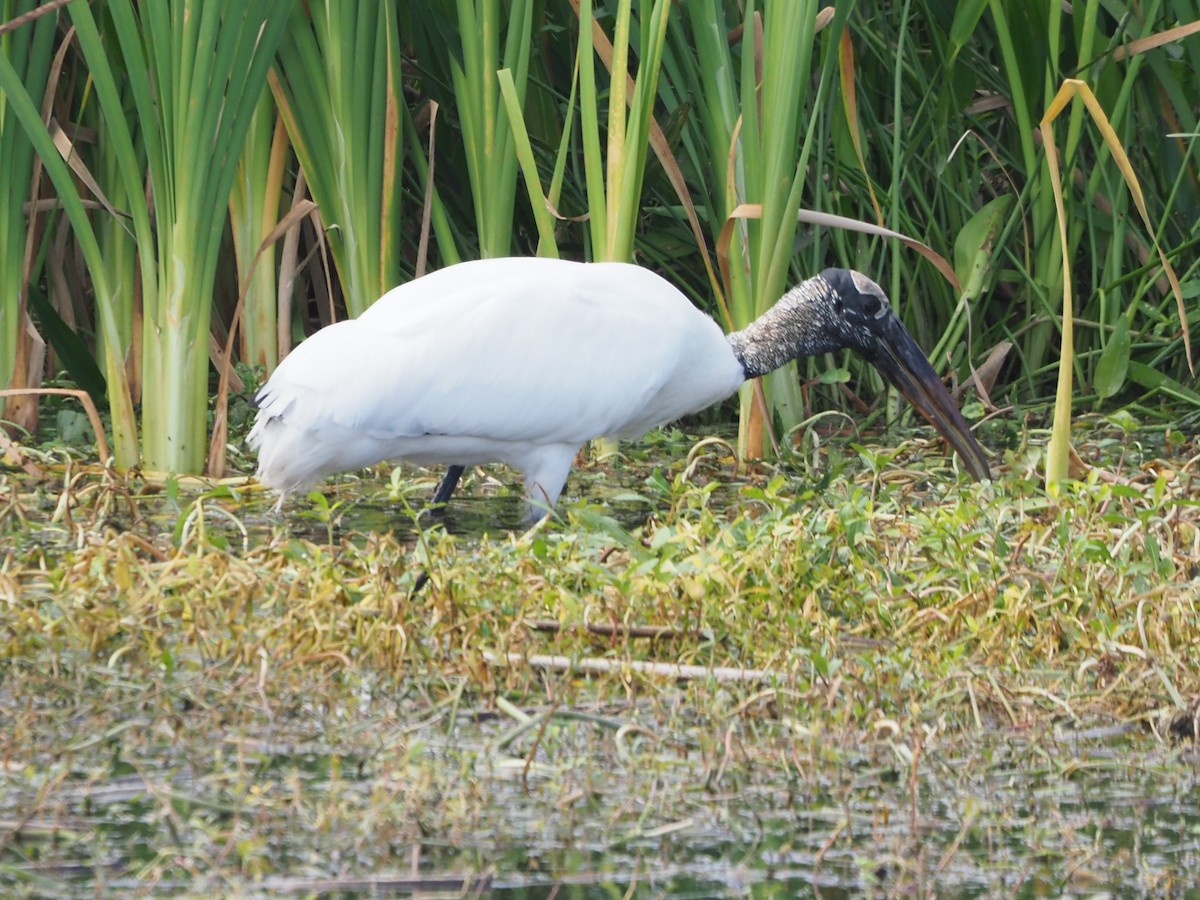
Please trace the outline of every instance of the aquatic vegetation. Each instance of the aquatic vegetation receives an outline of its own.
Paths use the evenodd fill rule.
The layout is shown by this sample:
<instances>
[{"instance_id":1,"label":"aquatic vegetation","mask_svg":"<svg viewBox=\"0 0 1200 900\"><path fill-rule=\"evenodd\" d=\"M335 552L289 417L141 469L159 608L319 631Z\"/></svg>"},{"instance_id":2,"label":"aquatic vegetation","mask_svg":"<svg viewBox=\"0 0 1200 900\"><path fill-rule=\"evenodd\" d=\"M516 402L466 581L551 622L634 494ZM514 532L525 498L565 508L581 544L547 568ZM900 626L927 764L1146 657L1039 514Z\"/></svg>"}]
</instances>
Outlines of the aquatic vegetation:
<instances>
[{"instance_id":1,"label":"aquatic vegetation","mask_svg":"<svg viewBox=\"0 0 1200 900\"><path fill-rule=\"evenodd\" d=\"M653 880L664 893L812 884L886 892L907 886L981 894L1039 881L1058 890L1065 860L1088 853L1070 877L1135 892L1164 891L1200 856L1195 820L1180 799L1197 772L1186 725L1200 691L1200 531L1193 446L1147 447L1099 423L1081 441L1086 458L1105 463L1054 497L1034 482L1038 454L1008 450L1008 474L980 486L928 468L915 441L890 452L825 444L824 471L806 471L804 460L734 478L727 444L662 436L614 460L580 463L558 516L525 533L503 527L521 514L519 492L481 471L467 475L463 501L417 535L412 517L438 473L375 480L346 477L271 520L266 495L241 483L122 481L54 452L41 459L41 478L0 473L0 650L6 660L0 695L7 727L0 739L0 883L16 893L63 892L95 882L124 890L308 891L394 884L517 891ZM421 594L409 593L422 570L432 577Z\"/></svg>"}]
</instances>

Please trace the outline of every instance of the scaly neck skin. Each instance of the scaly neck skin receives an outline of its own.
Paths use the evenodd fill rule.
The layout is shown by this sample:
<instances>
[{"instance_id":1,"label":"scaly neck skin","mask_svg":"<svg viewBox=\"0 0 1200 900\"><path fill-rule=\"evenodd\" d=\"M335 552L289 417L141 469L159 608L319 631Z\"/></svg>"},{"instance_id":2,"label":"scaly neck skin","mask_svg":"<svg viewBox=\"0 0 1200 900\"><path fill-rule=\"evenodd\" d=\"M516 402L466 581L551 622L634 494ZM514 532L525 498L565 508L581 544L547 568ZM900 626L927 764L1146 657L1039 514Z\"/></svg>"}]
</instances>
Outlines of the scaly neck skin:
<instances>
[{"instance_id":1,"label":"scaly neck skin","mask_svg":"<svg viewBox=\"0 0 1200 900\"><path fill-rule=\"evenodd\" d=\"M761 376L781 367L791 360L834 350L840 346L825 326L837 315L833 308L833 289L821 276L815 276L798 284L777 301L775 305L745 328L727 336L736 358L743 368L747 379Z\"/></svg>"}]
</instances>

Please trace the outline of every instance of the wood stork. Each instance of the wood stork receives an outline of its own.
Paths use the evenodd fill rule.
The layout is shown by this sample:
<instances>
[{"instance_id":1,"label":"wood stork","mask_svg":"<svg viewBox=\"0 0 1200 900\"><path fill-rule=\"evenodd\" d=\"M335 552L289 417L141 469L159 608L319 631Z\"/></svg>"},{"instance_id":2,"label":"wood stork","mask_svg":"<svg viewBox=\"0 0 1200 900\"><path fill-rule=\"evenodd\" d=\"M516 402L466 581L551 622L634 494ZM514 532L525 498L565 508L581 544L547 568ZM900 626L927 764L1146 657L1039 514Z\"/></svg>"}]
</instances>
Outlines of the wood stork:
<instances>
[{"instance_id":1,"label":"wood stork","mask_svg":"<svg viewBox=\"0 0 1200 900\"><path fill-rule=\"evenodd\" d=\"M259 454L258 479L285 497L327 475L390 460L450 466L433 500L447 502L465 466L501 461L523 474L531 515L540 515L556 503L576 454L583 444L599 436L633 437L730 396L748 379L767 373L794 359L849 347L870 361L951 444L974 479L990 478L986 457L924 354L895 315L881 287L859 272L831 268L798 284L747 328L728 335L665 279L635 264L583 263L541 258L502 258L455 264L389 291L359 317L324 328L294 348L254 398L259 408L248 442Z\"/></svg>"}]
</instances>

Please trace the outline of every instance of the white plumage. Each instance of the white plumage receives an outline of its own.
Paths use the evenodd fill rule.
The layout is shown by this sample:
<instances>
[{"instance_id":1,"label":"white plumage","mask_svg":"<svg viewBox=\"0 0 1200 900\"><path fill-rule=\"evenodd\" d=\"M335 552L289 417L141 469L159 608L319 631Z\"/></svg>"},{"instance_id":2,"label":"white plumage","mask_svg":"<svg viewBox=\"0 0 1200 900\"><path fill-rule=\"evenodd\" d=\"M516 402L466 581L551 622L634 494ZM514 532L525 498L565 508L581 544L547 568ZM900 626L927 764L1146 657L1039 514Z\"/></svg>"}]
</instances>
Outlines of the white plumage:
<instances>
[{"instance_id":1,"label":"white plumage","mask_svg":"<svg viewBox=\"0 0 1200 900\"><path fill-rule=\"evenodd\" d=\"M398 459L421 465L502 462L523 473L530 502L554 505L578 450L597 436L631 437L720 400L736 391L746 377L720 328L664 279L638 266L616 263L585 264L541 258L507 258L470 262L448 267L391 290L357 319L337 323L314 334L285 358L258 396L260 410L248 442L259 450L259 480L286 495L333 473Z\"/></svg>"},{"instance_id":2,"label":"white plumage","mask_svg":"<svg viewBox=\"0 0 1200 900\"><path fill-rule=\"evenodd\" d=\"M448 499L462 466L502 461L523 474L532 512L556 503L578 449L601 435L628 438L708 406L734 393L746 378L761 375L795 358L842 348L854 349L875 364L952 443L975 478L988 478L987 460L925 357L893 313L881 288L860 273L832 268L797 285L749 327L728 336L668 281L638 266L616 263L583 263L537 258L508 258L459 263L393 289L357 319L325 327L294 349L255 397L260 409L248 441L259 453L258 479L286 496L327 475L390 460L451 465L437 499Z\"/></svg>"}]
</instances>

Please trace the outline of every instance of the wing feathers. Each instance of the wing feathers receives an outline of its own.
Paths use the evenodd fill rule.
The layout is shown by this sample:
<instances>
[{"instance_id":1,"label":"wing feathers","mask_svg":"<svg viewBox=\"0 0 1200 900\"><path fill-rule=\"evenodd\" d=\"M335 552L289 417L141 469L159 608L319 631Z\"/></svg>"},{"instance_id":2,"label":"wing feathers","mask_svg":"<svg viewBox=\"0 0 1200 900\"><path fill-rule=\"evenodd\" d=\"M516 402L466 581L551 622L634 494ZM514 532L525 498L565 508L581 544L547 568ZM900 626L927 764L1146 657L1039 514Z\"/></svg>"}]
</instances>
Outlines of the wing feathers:
<instances>
[{"instance_id":1,"label":"wing feathers","mask_svg":"<svg viewBox=\"0 0 1200 900\"><path fill-rule=\"evenodd\" d=\"M728 396L741 381L740 370L718 327L664 280L639 267L614 264L579 264L553 260L507 259L455 265L391 291L358 319L327 327L295 348L260 394L259 424L274 416L301 430L358 433L380 441L425 435L471 436L505 442L579 444L601 435L637 433Z\"/></svg>"}]
</instances>

